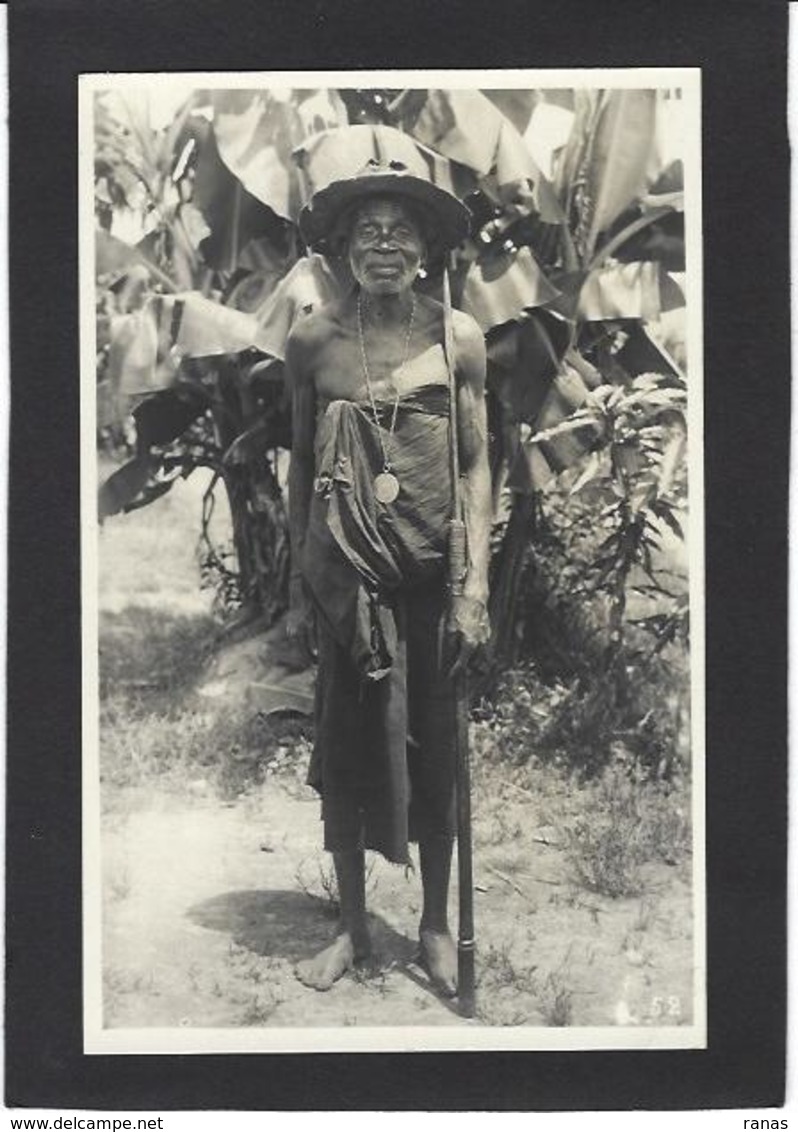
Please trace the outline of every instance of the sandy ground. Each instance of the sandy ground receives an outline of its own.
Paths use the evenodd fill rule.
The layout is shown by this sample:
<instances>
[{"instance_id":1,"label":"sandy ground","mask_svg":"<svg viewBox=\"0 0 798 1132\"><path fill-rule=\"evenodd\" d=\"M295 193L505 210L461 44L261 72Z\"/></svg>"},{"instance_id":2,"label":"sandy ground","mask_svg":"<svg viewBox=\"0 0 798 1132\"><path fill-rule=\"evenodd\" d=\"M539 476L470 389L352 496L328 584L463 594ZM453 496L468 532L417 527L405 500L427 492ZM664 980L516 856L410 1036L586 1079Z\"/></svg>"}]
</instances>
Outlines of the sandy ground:
<instances>
[{"instance_id":1,"label":"sandy ground","mask_svg":"<svg viewBox=\"0 0 798 1132\"><path fill-rule=\"evenodd\" d=\"M165 796L147 805L141 798L104 817L104 892L105 1020L108 1026L425 1025L465 1024L450 1004L434 995L423 972L413 963L420 898L419 877L375 858L368 885L375 960L324 994L304 988L293 976L294 963L322 948L335 928L334 912L322 886L329 866L319 850L318 801L289 780L270 782L241 801L226 805L210 799L187 802ZM529 835L482 844L486 821L477 815L476 906L480 1021L495 1024L611 1026L655 1023L667 1011L670 1023L687 1023L691 1013L689 888L679 870L650 866L643 897L615 900L586 893L571 883L560 849L539 845L530 859ZM504 799L509 823L529 820L534 805Z\"/></svg>"},{"instance_id":2,"label":"sandy ground","mask_svg":"<svg viewBox=\"0 0 798 1132\"><path fill-rule=\"evenodd\" d=\"M319 801L303 783L303 756L268 775L260 785L225 803L198 772L180 788L103 786L102 869L104 1025L108 1027L467 1026L452 1004L437 997L413 960L420 903L419 875L375 859L368 886L375 959L323 994L304 987L293 976L294 963L321 948L334 932L334 914L324 887L330 868L320 848ZM558 832L560 822L589 802L562 775L494 769L474 776L478 1023L500 1026L620 1026L687 1025L692 1019L692 949L691 862L689 854L677 865L647 864L640 896L613 899L592 894L575 883ZM141 607L188 611L207 609L208 597L197 590L190 544L179 535L177 519L193 513L198 489L187 484L146 511L112 520L101 534L101 619Z\"/></svg>"}]
</instances>

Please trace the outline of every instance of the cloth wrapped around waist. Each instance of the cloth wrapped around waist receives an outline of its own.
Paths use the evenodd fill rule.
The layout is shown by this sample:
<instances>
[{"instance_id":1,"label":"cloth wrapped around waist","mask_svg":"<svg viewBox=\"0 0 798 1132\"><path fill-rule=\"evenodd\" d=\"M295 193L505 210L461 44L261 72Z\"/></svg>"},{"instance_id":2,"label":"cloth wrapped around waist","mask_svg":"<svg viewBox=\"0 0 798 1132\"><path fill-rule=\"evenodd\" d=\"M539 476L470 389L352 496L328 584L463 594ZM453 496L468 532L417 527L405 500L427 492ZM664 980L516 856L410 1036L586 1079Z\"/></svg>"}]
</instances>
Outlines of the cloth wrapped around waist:
<instances>
[{"instance_id":1,"label":"cloth wrapped around waist","mask_svg":"<svg viewBox=\"0 0 798 1132\"><path fill-rule=\"evenodd\" d=\"M377 680L388 672L394 653L396 630L391 609L391 593L402 587L421 583L443 572L446 552L447 523L451 513L448 437L448 389L431 384L398 401L394 434L390 436L393 403L378 406L379 426L400 491L394 503L381 504L374 495L374 480L384 466L383 448L370 406L343 400L332 400L319 418L316 437L316 481L302 559L303 573L331 633L363 675Z\"/></svg>"}]
</instances>

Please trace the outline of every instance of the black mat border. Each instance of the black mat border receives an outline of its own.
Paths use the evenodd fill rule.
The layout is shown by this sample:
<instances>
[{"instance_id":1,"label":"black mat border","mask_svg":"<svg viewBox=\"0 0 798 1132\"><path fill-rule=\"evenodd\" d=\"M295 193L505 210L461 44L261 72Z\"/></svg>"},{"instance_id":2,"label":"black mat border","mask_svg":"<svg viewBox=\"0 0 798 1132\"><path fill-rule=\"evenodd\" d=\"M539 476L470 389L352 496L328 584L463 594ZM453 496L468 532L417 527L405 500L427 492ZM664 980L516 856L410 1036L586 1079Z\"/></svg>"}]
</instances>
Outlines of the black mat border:
<instances>
[{"instance_id":1,"label":"black mat border","mask_svg":"<svg viewBox=\"0 0 798 1132\"><path fill-rule=\"evenodd\" d=\"M10 4L12 410L9 587L6 1102L9 1106L180 1109L451 1109L696 1108L779 1104L784 1084L786 831L786 601L789 386L788 171L786 100L787 4L774 2L678 3L454 3L274 2L19 0ZM80 921L80 655L77 278L77 72L94 71L349 69L391 67L477 67L702 66L704 118L708 695L709 977L710 1048L707 1052L505 1053L393 1055L240 1055L84 1057L81 1052Z\"/></svg>"}]
</instances>

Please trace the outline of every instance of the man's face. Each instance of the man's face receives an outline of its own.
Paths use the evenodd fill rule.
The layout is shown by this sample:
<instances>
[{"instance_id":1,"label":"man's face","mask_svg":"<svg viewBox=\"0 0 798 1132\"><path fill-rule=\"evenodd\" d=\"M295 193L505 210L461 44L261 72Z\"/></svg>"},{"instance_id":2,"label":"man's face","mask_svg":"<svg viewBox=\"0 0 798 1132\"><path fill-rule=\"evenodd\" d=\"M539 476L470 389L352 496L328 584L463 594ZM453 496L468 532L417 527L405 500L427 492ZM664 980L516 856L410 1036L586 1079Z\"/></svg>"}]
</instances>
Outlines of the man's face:
<instances>
[{"instance_id":1,"label":"man's face","mask_svg":"<svg viewBox=\"0 0 798 1132\"><path fill-rule=\"evenodd\" d=\"M349 240L349 258L353 275L364 290L377 295L399 293L411 287L419 270L425 250L424 240L418 223L409 209L399 200L375 197L362 204L356 212Z\"/></svg>"}]
</instances>

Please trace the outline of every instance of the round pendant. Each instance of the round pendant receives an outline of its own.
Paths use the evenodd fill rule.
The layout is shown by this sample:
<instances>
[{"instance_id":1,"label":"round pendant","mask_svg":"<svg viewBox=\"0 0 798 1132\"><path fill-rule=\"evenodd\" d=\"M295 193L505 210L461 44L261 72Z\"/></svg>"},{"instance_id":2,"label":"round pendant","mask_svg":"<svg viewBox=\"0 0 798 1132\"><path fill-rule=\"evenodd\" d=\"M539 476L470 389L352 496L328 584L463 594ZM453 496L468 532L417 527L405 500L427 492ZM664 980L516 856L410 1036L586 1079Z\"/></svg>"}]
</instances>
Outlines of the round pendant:
<instances>
[{"instance_id":1,"label":"round pendant","mask_svg":"<svg viewBox=\"0 0 798 1132\"><path fill-rule=\"evenodd\" d=\"M384 471L377 475L374 481L374 490L376 499L381 503L386 504L392 503L397 497L399 493L399 484L398 480L394 474L388 471Z\"/></svg>"}]
</instances>

